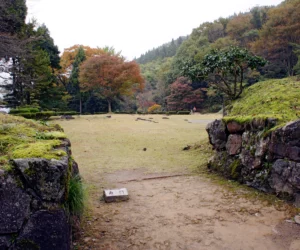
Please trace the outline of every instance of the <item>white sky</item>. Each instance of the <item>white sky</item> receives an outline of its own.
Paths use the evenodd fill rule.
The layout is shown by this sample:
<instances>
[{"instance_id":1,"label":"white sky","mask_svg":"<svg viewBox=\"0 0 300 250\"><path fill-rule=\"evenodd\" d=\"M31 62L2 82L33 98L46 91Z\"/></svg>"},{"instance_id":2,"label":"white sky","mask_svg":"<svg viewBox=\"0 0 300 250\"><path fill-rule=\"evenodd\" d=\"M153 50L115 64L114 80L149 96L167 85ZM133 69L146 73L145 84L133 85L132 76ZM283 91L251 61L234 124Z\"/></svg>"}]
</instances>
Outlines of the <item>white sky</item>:
<instances>
[{"instance_id":1,"label":"white sky","mask_svg":"<svg viewBox=\"0 0 300 250\"><path fill-rule=\"evenodd\" d=\"M227 17L235 13L247 11L251 8L256 6L271 5L278 5L283 0L207 0L203 1L199 0L148 0L27 0L28 12L28 18L36 18L39 24L45 23L51 33L51 35L61 51L76 44L86 45L92 47L97 47L112 46L118 51L122 51L122 55L126 57L130 60L155 47L157 47L178 37L187 35L191 33L192 29L197 27L202 23L206 21L212 21L221 17Z\"/></svg>"}]
</instances>

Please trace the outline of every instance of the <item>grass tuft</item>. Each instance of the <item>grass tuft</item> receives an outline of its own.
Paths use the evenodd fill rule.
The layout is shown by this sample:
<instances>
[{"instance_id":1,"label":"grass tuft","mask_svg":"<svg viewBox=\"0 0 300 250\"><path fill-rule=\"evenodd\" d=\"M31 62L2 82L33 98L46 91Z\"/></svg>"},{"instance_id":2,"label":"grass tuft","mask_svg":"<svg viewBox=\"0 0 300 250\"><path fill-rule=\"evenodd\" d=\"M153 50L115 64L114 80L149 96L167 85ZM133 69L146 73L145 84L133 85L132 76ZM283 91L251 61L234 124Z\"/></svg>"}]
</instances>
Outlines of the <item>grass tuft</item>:
<instances>
[{"instance_id":1,"label":"grass tuft","mask_svg":"<svg viewBox=\"0 0 300 250\"><path fill-rule=\"evenodd\" d=\"M83 184L81 178L77 175L70 178L69 185L68 200L67 198L66 206L68 210L71 215L75 215L79 217L81 217L84 211L85 205L85 197L86 197Z\"/></svg>"}]
</instances>

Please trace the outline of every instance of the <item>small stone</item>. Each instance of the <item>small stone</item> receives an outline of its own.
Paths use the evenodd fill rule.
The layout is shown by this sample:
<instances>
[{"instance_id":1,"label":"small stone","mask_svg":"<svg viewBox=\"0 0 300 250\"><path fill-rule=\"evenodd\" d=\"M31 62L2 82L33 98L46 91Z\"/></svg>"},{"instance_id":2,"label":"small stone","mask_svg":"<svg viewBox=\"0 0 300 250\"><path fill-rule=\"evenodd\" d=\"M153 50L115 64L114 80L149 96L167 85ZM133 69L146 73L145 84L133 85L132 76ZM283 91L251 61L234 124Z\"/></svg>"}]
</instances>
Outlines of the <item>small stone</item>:
<instances>
[{"instance_id":1,"label":"small stone","mask_svg":"<svg viewBox=\"0 0 300 250\"><path fill-rule=\"evenodd\" d=\"M83 241L87 242L91 240L91 238L89 237L87 237L83 239L85 240Z\"/></svg>"},{"instance_id":2,"label":"small stone","mask_svg":"<svg viewBox=\"0 0 300 250\"><path fill-rule=\"evenodd\" d=\"M120 188L122 189L117 189L105 190L103 191L103 195L105 202L125 201L129 199L129 195L127 189L125 188Z\"/></svg>"},{"instance_id":3,"label":"small stone","mask_svg":"<svg viewBox=\"0 0 300 250\"><path fill-rule=\"evenodd\" d=\"M182 149L185 151L190 149L192 147L189 145L186 146Z\"/></svg>"},{"instance_id":4,"label":"small stone","mask_svg":"<svg viewBox=\"0 0 300 250\"><path fill-rule=\"evenodd\" d=\"M300 215L298 215L294 217L295 223L300 224Z\"/></svg>"}]
</instances>

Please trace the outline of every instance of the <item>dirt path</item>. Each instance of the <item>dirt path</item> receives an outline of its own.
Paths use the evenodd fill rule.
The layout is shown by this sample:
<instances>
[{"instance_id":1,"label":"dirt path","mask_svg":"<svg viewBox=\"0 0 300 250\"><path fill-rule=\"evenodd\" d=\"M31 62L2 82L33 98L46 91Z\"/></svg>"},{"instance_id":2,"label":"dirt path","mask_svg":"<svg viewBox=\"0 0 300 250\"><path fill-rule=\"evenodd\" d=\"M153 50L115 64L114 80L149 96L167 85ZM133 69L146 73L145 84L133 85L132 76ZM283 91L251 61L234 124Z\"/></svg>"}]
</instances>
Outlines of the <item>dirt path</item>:
<instances>
[{"instance_id":1,"label":"dirt path","mask_svg":"<svg viewBox=\"0 0 300 250\"><path fill-rule=\"evenodd\" d=\"M194 174L188 162L184 162L185 168L172 168L162 171L157 171L157 165L165 164L163 169L167 168L168 162L160 164L160 158L152 160L151 164L147 165L150 158L142 164L144 157L148 157L142 150L136 151L131 156L129 151L123 152L119 146L114 151L112 142L124 137L124 126L120 131L116 121L101 121L101 140L98 136L99 120L89 121L77 120L78 129L74 123L61 122L73 144L72 148L75 158L79 163L85 180L90 186L90 212L81 234L81 239L73 244L76 249L117 250L131 249L136 250L175 250L179 249L192 250L210 249L257 250L273 249L300 250L300 226L288 221L290 216L288 206L268 206L266 201L251 198L247 198L243 189L233 192L218 184L206 177ZM120 188L127 187L130 197L129 201L108 204L101 200L101 193L104 188ZM101 158L98 152L92 154L91 149L97 146L102 147L109 144L108 158ZM139 143L138 138L142 135L136 132L142 127L132 127L137 134L127 139L126 146L130 148ZM163 136L155 123L147 128L153 139ZM175 156L171 145L164 153L166 159L170 159L168 163L176 164ZM197 121L181 127L182 133L191 126L200 126L202 122ZM87 140L80 139L82 125L90 127L82 131L85 135L92 134ZM114 163L112 167L119 164L121 167L109 170L110 157ZM172 125L171 121L165 121L172 136ZM103 123L110 126L110 133L105 133ZM148 144L148 152L155 144ZM181 126L179 120L175 120L176 126ZM88 153L88 159L79 157ZM131 124L131 126L143 126L139 120L139 125ZM181 147L176 154L182 154ZM158 144L156 148L167 146ZM187 152L191 157L195 152ZM186 140L191 141L194 134ZM99 164L92 165L97 159ZM163 141L171 140L167 136ZM188 155L182 155L183 161ZM132 161L128 161L128 157L132 157ZM126 119L122 117L123 125ZM153 149L152 156L156 155ZM203 130L205 124L200 128ZM181 140L180 144L185 145Z\"/></svg>"},{"instance_id":2,"label":"dirt path","mask_svg":"<svg viewBox=\"0 0 300 250\"><path fill-rule=\"evenodd\" d=\"M99 249L104 250L115 249L153 249L164 250L183 249L187 250L212 249L248 249L263 250L267 249L300 250L300 227L284 220L288 215L283 211L279 211L273 207L269 207L260 201L251 201L235 195L215 184L211 183L208 179L195 175L187 175L154 179L152 175L145 174L140 170L131 170L129 171L121 171L106 175L107 182L117 187L126 187L130 194L130 200L126 202L112 203L107 204L97 199L100 197L94 197L92 216L83 235L80 249Z\"/></svg>"}]
</instances>

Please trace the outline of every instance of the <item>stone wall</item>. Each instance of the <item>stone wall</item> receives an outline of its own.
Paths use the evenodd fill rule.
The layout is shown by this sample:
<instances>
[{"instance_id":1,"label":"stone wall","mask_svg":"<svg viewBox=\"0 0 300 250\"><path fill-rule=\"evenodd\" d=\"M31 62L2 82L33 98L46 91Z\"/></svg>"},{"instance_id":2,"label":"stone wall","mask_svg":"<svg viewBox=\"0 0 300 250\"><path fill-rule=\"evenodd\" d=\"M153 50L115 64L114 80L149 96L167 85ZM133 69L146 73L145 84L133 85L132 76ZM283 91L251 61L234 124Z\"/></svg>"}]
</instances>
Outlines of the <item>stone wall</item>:
<instances>
[{"instance_id":1,"label":"stone wall","mask_svg":"<svg viewBox=\"0 0 300 250\"><path fill-rule=\"evenodd\" d=\"M58 149L66 151L67 155L58 160L48 160L40 158L16 159L12 161L13 167L6 171L0 170L0 250L13 249L21 249L64 250L70 249L71 243L71 229L69 215L65 209L65 204L67 200L69 179L73 175L78 174L78 168L76 162L72 160L69 140L65 139Z\"/></svg>"},{"instance_id":2,"label":"stone wall","mask_svg":"<svg viewBox=\"0 0 300 250\"><path fill-rule=\"evenodd\" d=\"M225 177L237 180L240 182L265 192L275 193L278 195L294 201L295 205L300 207L300 120L295 121L287 124L283 127L276 129L276 119L267 118L265 119L253 119L252 121L241 124L234 120L226 122L222 120L217 120L207 125L206 129L209 135L209 140L216 152L209 162L208 167L213 170L222 173Z\"/></svg>"}]
</instances>

